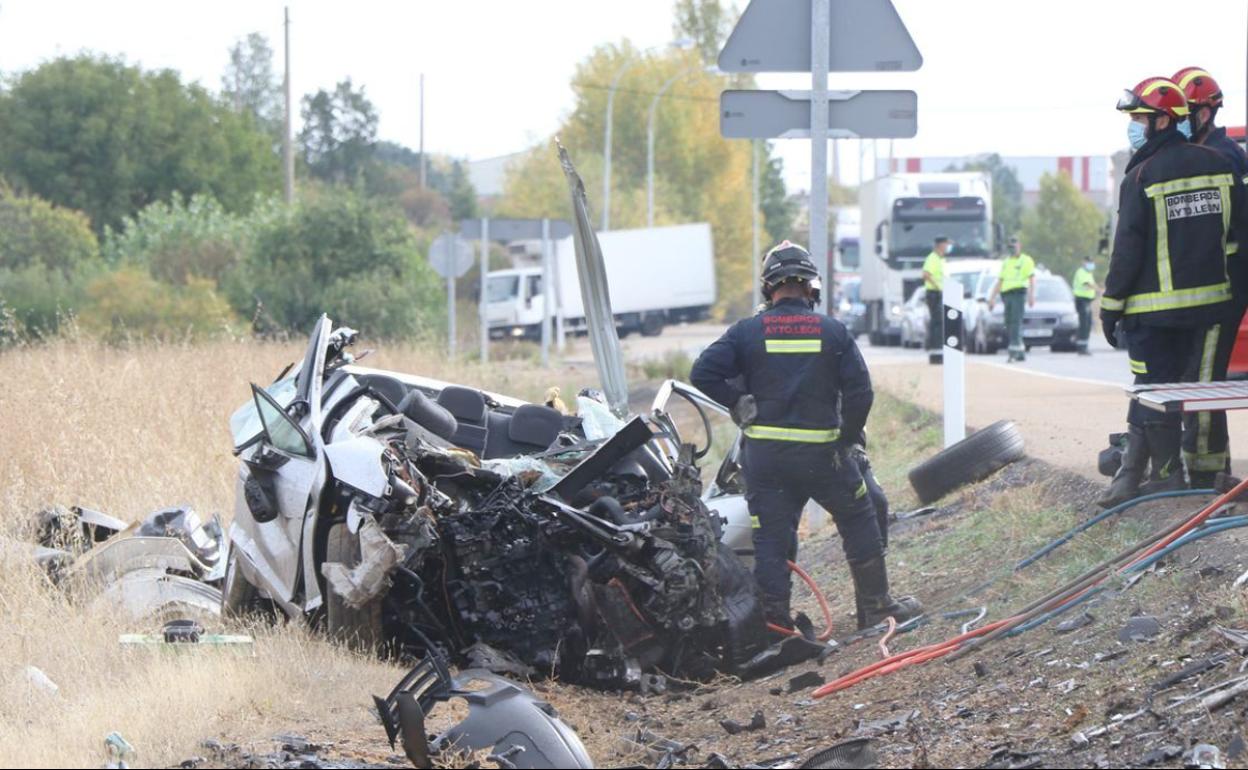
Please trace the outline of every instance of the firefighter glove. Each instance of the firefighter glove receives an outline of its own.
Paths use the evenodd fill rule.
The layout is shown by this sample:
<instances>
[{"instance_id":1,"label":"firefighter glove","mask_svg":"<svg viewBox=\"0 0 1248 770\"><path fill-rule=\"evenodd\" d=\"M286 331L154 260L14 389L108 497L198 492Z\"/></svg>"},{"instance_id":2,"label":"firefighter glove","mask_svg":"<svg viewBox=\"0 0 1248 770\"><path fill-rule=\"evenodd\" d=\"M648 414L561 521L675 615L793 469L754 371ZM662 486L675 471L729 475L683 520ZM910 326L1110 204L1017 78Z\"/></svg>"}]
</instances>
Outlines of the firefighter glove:
<instances>
[{"instance_id":1,"label":"firefighter glove","mask_svg":"<svg viewBox=\"0 0 1248 770\"><path fill-rule=\"evenodd\" d=\"M1108 343L1116 349L1119 345L1117 335L1118 324L1122 315L1120 311L1109 311L1102 309L1100 313L1103 334Z\"/></svg>"},{"instance_id":2,"label":"firefighter glove","mask_svg":"<svg viewBox=\"0 0 1248 770\"><path fill-rule=\"evenodd\" d=\"M757 419L758 413L757 405L754 396L750 394L746 394L739 398L731 410L731 416L735 424L742 429L749 427Z\"/></svg>"}]
</instances>

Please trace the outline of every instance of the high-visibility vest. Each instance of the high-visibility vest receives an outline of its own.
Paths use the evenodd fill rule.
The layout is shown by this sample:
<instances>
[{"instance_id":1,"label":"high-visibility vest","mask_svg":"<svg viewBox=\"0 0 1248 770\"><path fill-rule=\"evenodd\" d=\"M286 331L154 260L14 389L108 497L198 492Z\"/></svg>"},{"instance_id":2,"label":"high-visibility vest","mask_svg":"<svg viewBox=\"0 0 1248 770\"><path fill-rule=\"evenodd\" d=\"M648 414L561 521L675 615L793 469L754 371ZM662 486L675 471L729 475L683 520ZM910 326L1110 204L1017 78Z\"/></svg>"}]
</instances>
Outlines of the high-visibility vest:
<instances>
[{"instance_id":1,"label":"high-visibility vest","mask_svg":"<svg viewBox=\"0 0 1248 770\"><path fill-rule=\"evenodd\" d=\"M1035 261L1028 255L1023 253L1017 256L1006 257L1003 261L1000 274L1001 288L1001 293L1007 293L1027 289L1030 281L1035 271Z\"/></svg>"},{"instance_id":2,"label":"high-visibility vest","mask_svg":"<svg viewBox=\"0 0 1248 770\"><path fill-rule=\"evenodd\" d=\"M1075 272L1073 278L1073 293L1076 298L1089 299L1095 299L1096 293L1095 281L1092 273L1081 266Z\"/></svg>"},{"instance_id":3,"label":"high-visibility vest","mask_svg":"<svg viewBox=\"0 0 1248 770\"><path fill-rule=\"evenodd\" d=\"M930 275L930 279L925 280L925 288L930 291L941 291L943 287L943 279L944 257L934 250L926 257L922 270Z\"/></svg>"}]
</instances>

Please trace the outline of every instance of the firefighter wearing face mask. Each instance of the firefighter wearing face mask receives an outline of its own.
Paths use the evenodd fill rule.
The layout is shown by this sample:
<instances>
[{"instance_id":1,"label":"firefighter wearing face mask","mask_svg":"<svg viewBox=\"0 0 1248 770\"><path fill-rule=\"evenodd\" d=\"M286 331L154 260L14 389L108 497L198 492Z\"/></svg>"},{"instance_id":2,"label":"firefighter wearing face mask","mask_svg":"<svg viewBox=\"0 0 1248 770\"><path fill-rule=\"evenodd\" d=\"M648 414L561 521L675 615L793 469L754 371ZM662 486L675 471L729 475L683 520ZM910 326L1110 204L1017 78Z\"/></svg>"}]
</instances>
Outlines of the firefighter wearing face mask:
<instances>
[{"instance_id":1,"label":"firefighter wearing face mask","mask_svg":"<svg viewBox=\"0 0 1248 770\"><path fill-rule=\"evenodd\" d=\"M1227 271L1231 284L1232 300L1222 321L1212 325L1195 341L1184 379L1196 381L1222 381L1226 379L1228 366L1240 323L1248 306L1248 257L1238 246L1238 233L1232 232L1227 248ZM1211 74L1199 67L1187 67L1176 73L1172 80L1183 90L1188 105L1191 142L1216 151L1230 163L1239 179L1248 181L1248 157L1236 142L1227 136L1226 129L1215 125L1215 118L1223 102L1222 90ZM1218 471L1228 471L1230 467L1229 442L1225 412L1201 412L1184 417L1183 454L1192 488L1212 488Z\"/></svg>"},{"instance_id":2,"label":"firefighter wearing face mask","mask_svg":"<svg viewBox=\"0 0 1248 770\"><path fill-rule=\"evenodd\" d=\"M755 574L761 590L768 622L791 630L789 561L796 559L798 526L804 506L812 498L830 512L841 536L855 586L859 627L868 627L891 615L900 622L922 613L921 605L911 597L892 598L885 566L883 539L870 488L856 454L873 400L869 373L854 340L841 322L814 311L814 287L820 276L808 251L786 240L768 253L761 278L768 306L753 317L739 321L699 356L691 371L691 383L730 410L745 436L742 463L750 512L754 522Z\"/></svg>"},{"instance_id":3,"label":"firefighter wearing face mask","mask_svg":"<svg viewBox=\"0 0 1248 770\"><path fill-rule=\"evenodd\" d=\"M1136 384L1181 382L1196 341L1224 318L1231 295L1226 260L1228 233L1246 215L1244 186L1229 162L1214 150L1188 142L1180 128L1188 114L1188 101L1179 86L1166 78L1145 79L1120 99L1117 109L1131 116L1128 133L1133 151L1121 184L1117 226L1100 311L1104 334L1111 345L1126 348ZM1185 487L1181 455L1181 416L1153 411L1133 401L1128 410L1128 437L1121 466L1098 504L1108 508L1149 492Z\"/></svg>"}]
</instances>

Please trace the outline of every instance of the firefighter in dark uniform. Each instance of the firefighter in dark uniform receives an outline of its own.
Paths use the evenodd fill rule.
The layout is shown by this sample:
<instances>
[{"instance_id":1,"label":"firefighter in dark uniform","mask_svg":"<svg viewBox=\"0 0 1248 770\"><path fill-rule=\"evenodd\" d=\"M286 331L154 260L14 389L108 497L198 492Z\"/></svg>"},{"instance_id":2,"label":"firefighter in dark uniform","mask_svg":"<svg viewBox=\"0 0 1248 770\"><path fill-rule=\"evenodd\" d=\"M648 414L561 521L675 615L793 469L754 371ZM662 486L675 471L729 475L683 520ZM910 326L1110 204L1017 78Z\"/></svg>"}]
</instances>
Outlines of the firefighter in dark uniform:
<instances>
[{"instance_id":1,"label":"firefighter in dark uniform","mask_svg":"<svg viewBox=\"0 0 1248 770\"><path fill-rule=\"evenodd\" d=\"M860 467L854 442L861 439L874 397L869 374L856 344L841 322L812 310L819 274L806 249L785 241L768 252L761 281L770 306L755 316L739 321L700 355L691 372L692 383L727 408L744 431L743 469L750 511L754 524L755 570L769 623L791 629L789 562L796 558L798 526L804 505L812 498L830 512L839 532L854 581L859 628L871 627L891 615L900 622L921 614L922 608L913 598L891 598L881 532L868 485Z\"/></svg>"},{"instance_id":2,"label":"firefighter in dark uniform","mask_svg":"<svg viewBox=\"0 0 1248 770\"><path fill-rule=\"evenodd\" d=\"M1214 150L1188 142L1178 127L1188 113L1187 99L1176 83L1164 78L1149 78L1124 94L1117 108L1132 115L1128 134L1134 151L1121 183L1117 228L1100 312L1104 334L1112 346L1126 346L1136 384L1177 382L1182 380L1196 341L1224 318L1231 296L1226 257L1228 233L1246 211L1243 184L1227 160ZM1181 455L1181 416L1153 411L1133 401L1128 412L1128 439L1121 466L1098 505L1112 507L1144 493L1185 487ZM1151 462L1148 485L1140 485Z\"/></svg>"},{"instance_id":3,"label":"firefighter in dark uniform","mask_svg":"<svg viewBox=\"0 0 1248 770\"><path fill-rule=\"evenodd\" d=\"M1196 381L1224 381L1240 323L1248 306L1248 254L1239 254L1237 233L1233 232L1228 244L1227 269L1231 284L1232 299L1226 316L1195 341L1184 379ZM1215 150L1230 163L1237 178L1248 182L1248 157L1237 143L1228 137L1225 128L1215 126L1215 117L1223 101L1223 94L1216 80L1202 68L1188 67L1178 71L1172 79L1183 91L1188 103L1190 139L1193 143ZM1183 452L1192 488L1212 488L1218 471L1230 471L1230 461L1226 414L1220 410L1184 416Z\"/></svg>"}]
</instances>

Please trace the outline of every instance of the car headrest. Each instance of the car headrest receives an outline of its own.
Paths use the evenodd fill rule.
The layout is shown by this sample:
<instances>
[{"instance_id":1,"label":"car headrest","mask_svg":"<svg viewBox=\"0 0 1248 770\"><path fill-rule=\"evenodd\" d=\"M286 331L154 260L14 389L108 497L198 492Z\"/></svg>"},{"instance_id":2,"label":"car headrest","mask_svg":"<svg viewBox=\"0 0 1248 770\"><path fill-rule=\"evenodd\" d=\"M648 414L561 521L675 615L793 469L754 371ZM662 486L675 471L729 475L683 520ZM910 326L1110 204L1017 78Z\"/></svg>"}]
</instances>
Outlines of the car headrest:
<instances>
[{"instance_id":1,"label":"car headrest","mask_svg":"<svg viewBox=\"0 0 1248 770\"><path fill-rule=\"evenodd\" d=\"M485 419L487 406L484 394L477 390L460 386L447 386L439 394L437 403L449 411L455 418L477 424L482 424Z\"/></svg>"},{"instance_id":2,"label":"car headrest","mask_svg":"<svg viewBox=\"0 0 1248 770\"><path fill-rule=\"evenodd\" d=\"M398 405L399 411L411 420L435 435L448 440L453 437L458 429L458 422L449 410L435 402L418 389L412 388L402 399Z\"/></svg>"},{"instance_id":3,"label":"car headrest","mask_svg":"<svg viewBox=\"0 0 1248 770\"><path fill-rule=\"evenodd\" d=\"M528 404L517 407L508 426L508 436L513 441L549 449L558 437L563 427L563 415L555 409L541 405Z\"/></svg>"}]
</instances>

